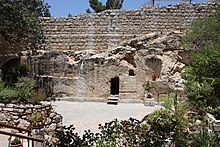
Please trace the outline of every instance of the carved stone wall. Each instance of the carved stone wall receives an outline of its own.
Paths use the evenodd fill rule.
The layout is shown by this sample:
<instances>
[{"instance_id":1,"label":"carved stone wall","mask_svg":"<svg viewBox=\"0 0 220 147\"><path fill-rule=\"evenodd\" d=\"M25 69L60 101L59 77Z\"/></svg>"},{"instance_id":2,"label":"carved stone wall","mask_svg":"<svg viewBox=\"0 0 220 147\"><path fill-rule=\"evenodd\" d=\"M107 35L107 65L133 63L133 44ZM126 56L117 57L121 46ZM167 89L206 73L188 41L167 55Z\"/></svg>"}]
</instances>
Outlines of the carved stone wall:
<instances>
[{"instance_id":1,"label":"carved stone wall","mask_svg":"<svg viewBox=\"0 0 220 147\"><path fill-rule=\"evenodd\" d=\"M190 24L193 20L207 16L211 15L220 4L220 1L211 1L206 3L185 3L167 6L159 7L145 6L140 8L136 10L110 10L104 11L100 13L94 14L83 14L71 17L62 17L42 18L42 24L46 38L46 41L44 45L43 49L48 50L106 50L111 47L118 44L120 42L134 37L138 37L151 32L169 32L175 30L185 30Z\"/></svg>"},{"instance_id":2,"label":"carved stone wall","mask_svg":"<svg viewBox=\"0 0 220 147\"><path fill-rule=\"evenodd\" d=\"M157 82L162 83L165 88L158 88L157 93L163 93L165 92L159 89L173 89L171 91L180 88L182 89L182 81L180 76L180 72L187 63L185 61L189 61L186 55L190 54L181 46L180 42L182 34L181 32L177 31L165 34L155 33L147 34L141 37L137 37L123 42L118 46L114 47L107 51L100 53L93 51L41 51L38 56L32 57L31 64L31 72L40 79L47 79L52 84L45 84L47 85L51 85L51 90L54 95L63 95L76 98L80 100L86 99L94 101L98 99L104 101L118 91L119 100L131 99L136 100L142 100L144 94L144 90L143 86L147 80L151 80L154 73L157 77ZM118 85L112 81L118 78ZM116 92L111 91L116 89ZM160 86L161 84L156 84Z\"/></svg>"}]
</instances>

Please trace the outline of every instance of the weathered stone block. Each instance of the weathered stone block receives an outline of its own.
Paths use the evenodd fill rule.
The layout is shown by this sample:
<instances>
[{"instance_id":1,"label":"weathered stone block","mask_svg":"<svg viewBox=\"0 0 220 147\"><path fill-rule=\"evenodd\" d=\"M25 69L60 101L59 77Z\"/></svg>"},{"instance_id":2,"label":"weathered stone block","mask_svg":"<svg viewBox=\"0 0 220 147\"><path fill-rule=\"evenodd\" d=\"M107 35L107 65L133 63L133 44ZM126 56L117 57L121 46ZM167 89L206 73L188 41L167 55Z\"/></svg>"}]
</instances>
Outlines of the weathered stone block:
<instances>
[{"instance_id":1,"label":"weathered stone block","mask_svg":"<svg viewBox=\"0 0 220 147\"><path fill-rule=\"evenodd\" d=\"M144 105L147 106L155 106L155 99L154 98L148 99L150 98L144 98Z\"/></svg>"}]
</instances>

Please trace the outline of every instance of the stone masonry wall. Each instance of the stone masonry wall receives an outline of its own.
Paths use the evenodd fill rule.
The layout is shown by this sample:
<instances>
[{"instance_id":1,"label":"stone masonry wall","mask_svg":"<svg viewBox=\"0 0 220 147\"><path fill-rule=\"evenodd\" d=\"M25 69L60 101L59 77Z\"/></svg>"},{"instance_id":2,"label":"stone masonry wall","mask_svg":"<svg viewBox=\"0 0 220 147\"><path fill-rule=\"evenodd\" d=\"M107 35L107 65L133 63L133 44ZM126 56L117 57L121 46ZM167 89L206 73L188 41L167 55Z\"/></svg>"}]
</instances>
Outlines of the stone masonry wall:
<instances>
[{"instance_id":1,"label":"stone masonry wall","mask_svg":"<svg viewBox=\"0 0 220 147\"><path fill-rule=\"evenodd\" d=\"M29 128L31 127L31 123L28 119L30 115L34 112L39 112L45 115L44 128L46 135L45 133L45 138L49 141L55 132L55 130L62 127L62 116L56 112L54 110L50 102L41 102L41 103L36 105L30 104L26 105L22 104L6 104L0 103L0 121L9 123L11 125L23 128Z\"/></svg>"},{"instance_id":2,"label":"stone masonry wall","mask_svg":"<svg viewBox=\"0 0 220 147\"><path fill-rule=\"evenodd\" d=\"M220 4L217 0L205 3L185 3L168 6L159 7L145 6L140 8L136 10L107 10L103 12L95 14L83 14L71 17L62 17L58 18L54 17L48 18L42 18L42 24L46 38L46 42L43 46L43 49L48 50L105 50L113 46L118 44L120 42L134 37L138 37L151 32L169 32L174 30L178 30L182 31L186 29L194 19L201 18L207 15L211 15Z\"/></svg>"}]
</instances>

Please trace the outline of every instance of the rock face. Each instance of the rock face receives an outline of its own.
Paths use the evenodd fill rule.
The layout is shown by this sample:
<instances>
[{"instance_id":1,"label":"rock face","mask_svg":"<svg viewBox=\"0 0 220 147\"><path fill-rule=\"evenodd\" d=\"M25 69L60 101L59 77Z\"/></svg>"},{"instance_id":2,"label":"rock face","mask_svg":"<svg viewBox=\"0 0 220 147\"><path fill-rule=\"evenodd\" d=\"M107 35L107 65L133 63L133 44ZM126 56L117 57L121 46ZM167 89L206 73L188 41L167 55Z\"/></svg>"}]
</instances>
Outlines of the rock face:
<instances>
[{"instance_id":1,"label":"rock face","mask_svg":"<svg viewBox=\"0 0 220 147\"><path fill-rule=\"evenodd\" d=\"M172 32L167 34L155 33L147 34L141 37L134 38L120 43L120 45L112 48L105 52L91 51L40 51L38 56L32 57L31 64L33 74L38 77L41 82L42 80L42 85L49 85L53 94L57 95L61 94L67 96L71 96L79 98L87 98L90 100L94 100L97 98L106 99L111 95L119 95L119 100L130 99L142 100L144 94L144 90L143 86L145 82L154 78L159 82L166 83L167 88L171 91L182 87L182 81L180 74L186 63L185 60L186 55L190 56L190 52L183 48L180 44L181 32ZM46 82L42 79L48 79ZM160 93L164 93L162 89ZM157 85L164 85L162 84L154 84Z\"/></svg>"}]
</instances>

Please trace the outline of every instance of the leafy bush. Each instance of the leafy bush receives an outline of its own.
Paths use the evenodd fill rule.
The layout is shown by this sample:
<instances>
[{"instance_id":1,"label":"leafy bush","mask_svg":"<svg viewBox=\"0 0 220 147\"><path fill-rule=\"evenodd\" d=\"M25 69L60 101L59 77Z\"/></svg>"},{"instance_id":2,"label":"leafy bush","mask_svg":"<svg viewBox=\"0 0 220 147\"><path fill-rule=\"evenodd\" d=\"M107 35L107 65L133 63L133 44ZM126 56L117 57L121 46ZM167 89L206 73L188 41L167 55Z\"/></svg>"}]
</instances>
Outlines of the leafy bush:
<instances>
[{"instance_id":1,"label":"leafy bush","mask_svg":"<svg viewBox=\"0 0 220 147\"><path fill-rule=\"evenodd\" d=\"M185 88L188 97L192 104L195 105L199 113L200 117L204 118L207 112L207 108L212 107L215 111L220 104L220 57L219 59L220 53L220 13L220 9L211 17L207 17L203 19L194 22L190 29L186 34L182 41L191 47L198 49L201 52L195 52L193 55L193 60L190 66L186 68L182 76L185 80ZM215 114L219 117L218 113Z\"/></svg>"},{"instance_id":2,"label":"leafy bush","mask_svg":"<svg viewBox=\"0 0 220 147\"><path fill-rule=\"evenodd\" d=\"M188 30L185 36L182 40L183 43L191 46L192 48L197 49L202 49L205 47L211 47L211 48L217 45L219 45L220 35L219 36L220 32L220 10L218 10L212 17L208 17L194 21L192 25L191 26L190 30Z\"/></svg>"},{"instance_id":3,"label":"leafy bush","mask_svg":"<svg viewBox=\"0 0 220 147\"><path fill-rule=\"evenodd\" d=\"M3 76L2 78L5 83L6 81L6 84L10 86L17 82L18 82L18 78L27 76L28 74L28 69L27 65L23 64L21 64L14 67L11 67L5 71L3 72Z\"/></svg>"},{"instance_id":4,"label":"leafy bush","mask_svg":"<svg viewBox=\"0 0 220 147\"><path fill-rule=\"evenodd\" d=\"M103 145L104 146L109 146L116 147L121 145L120 134L122 134L122 126L120 122L117 119L108 123L104 123L106 124L104 126L100 125L99 126L100 132L99 134L95 134L97 135L99 139L97 140L96 144L99 146Z\"/></svg>"},{"instance_id":5,"label":"leafy bush","mask_svg":"<svg viewBox=\"0 0 220 147\"><path fill-rule=\"evenodd\" d=\"M5 88L1 90L0 93L0 102L8 103L14 100L16 100L17 96L17 93L15 89L11 88Z\"/></svg>"},{"instance_id":6,"label":"leafy bush","mask_svg":"<svg viewBox=\"0 0 220 147\"><path fill-rule=\"evenodd\" d=\"M146 130L143 135L145 139L142 143L143 146L153 146L157 147L166 144L167 144L168 139L171 143L171 144L175 144L175 146L187 146L188 140L189 131L188 130L190 123L190 119L189 121L188 116L185 110L184 111L183 106L181 106L182 108L179 108L173 112L170 110L163 110L163 109L155 111L154 113L150 114L147 120L146 119L146 123L142 126L146 128Z\"/></svg>"},{"instance_id":7,"label":"leafy bush","mask_svg":"<svg viewBox=\"0 0 220 147\"><path fill-rule=\"evenodd\" d=\"M219 59L220 53L220 46L212 49L207 48L195 54L192 62L190 66L186 68L182 75L182 77L186 80L185 83L185 89L187 93L187 95L189 99L197 108L202 116L204 116L206 112L206 108L210 106L210 107L215 108L214 109L220 105L220 98L219 100L220 94L220 57Z\"/></svg>"},{"instance_id":8,"label":"leafy bush","mask_svg":"<svg viewBox=\"0 0 220 147\"><path fill-rule=\"evenodd\" d=\"M56 144L57 145L52 145L50 146L61 147L69 146L72 147L86 147L87 145L88 144L84 142L77 133L74 132L75 128L74 129L73 125L68 126L70 127L66 127L64 126L62 130L57 130L56 133L56 137L59 138L59 139Z\"/></svg>"},{"instance_id":9,"label":"leafy bush","mask_svg":"<svg viewBox=\"0 0 220 147\"><path fill-rule=\"evenodd\" d=\"M34 93L34 89L36 85L36 81L33 79L26 77L22 77L18 79L18 83L16 84L16 88L15 88L17 92L17 100L20 102L31 102L32 97Z\"/></svg>"},{"instance_id":10,"label":"leafy bush","mask_svg":"<svg viewBox=\"0 0 220 147\"><path fill-rule=\"evenodd\" d=\"M0 76L0 90L1 92L4 88L4 83L1 78Z\"/></svg>"},{"instance_id":11,"label":"leafy bush","mask_svg":"<svg viewBox=\"0 0 220 147\"><path fill-rule=\"evenodd\" d=\"M27 103L32 101L32 98L34 93L34 89L36 85L36 84L35 80L27 77L22 77L18 79L18 83L16 83L15 87L4 87L4 81L3 83L0 79L0 101L3 102L7 103L12 102Z\"/></svg>"},{"instance_id":12,"label":"leafy bush","mask_svg":"<svg viewBox=\"0 0 220 147\"><path fill-rule=\"evenodd\" d=\"M120 9L122 8L123 0L108 0L106 1L106 5L103 5L102 2L101 2L98 0L89 0L90 7L97 13L98 13L105 10L112 9ZM90 9L85 10L88 12L86 13L91 13Z\"/></svg>"},{"instance_id":13,"label":"leafy bush","mask_svg":"<svg viewBox=\"0 0 220 147\"><path fill-rule=\"evenodd\" d=\"M193 134L192 133L190 145L193 147L219 147L220 145L220 136L219 132L214 132L210 130L207 129L207 128L203 128L197 132Z\"/></svg>"}]
</instances>

